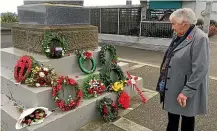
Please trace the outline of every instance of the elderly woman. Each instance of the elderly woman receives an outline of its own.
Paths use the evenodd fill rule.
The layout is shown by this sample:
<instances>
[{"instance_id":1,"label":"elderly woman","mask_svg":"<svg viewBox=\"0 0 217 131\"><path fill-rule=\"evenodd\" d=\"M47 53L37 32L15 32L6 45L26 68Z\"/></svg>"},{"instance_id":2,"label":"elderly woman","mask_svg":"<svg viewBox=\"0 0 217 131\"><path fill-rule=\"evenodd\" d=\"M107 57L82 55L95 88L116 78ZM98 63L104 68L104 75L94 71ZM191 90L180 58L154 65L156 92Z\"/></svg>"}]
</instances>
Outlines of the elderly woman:
<instances>
[{"instance_id":1,"label":"elderly woman","mask_svg":"<svg viewBox=\"0 0 217 131\"><path fill-rule=\"evenodd\" d=\"M192 10L187 8L175 10L170 16L170 20L172 24L172 27L175 32L175 34L169 47L165 53L162 64L161 63L159 82L158 80L157 89L160 93L161 98L161 102L163 102L163 107L168 113L168 120L167 131L178 131L180 115L182 118L181 131L194 131L195 123L195 116L201 114L207 114L207 89L209 62L210 53L209 46L209 41L207 36L202 30L198 29L195 25L197 21L195 14Z\"/></svg>"}]
</instances>

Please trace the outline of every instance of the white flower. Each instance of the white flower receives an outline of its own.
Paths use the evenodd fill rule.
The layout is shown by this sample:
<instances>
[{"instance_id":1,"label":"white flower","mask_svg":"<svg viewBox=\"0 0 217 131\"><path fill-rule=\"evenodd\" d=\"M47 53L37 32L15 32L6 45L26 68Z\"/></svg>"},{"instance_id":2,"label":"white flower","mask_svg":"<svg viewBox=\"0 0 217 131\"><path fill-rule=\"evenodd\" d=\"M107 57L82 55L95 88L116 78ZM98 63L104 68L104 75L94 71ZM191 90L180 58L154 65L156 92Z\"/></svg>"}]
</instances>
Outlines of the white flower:
<instances>
[{"instance_id":1,"label":"white flower","mask_svg":"<svg viewBox=\"0 0 217 131\"><path fill-rule=\"evenodd\" d=\"M53 68L51 71L52 74L55 74L55 70Z\"/></svg>"},{"instance_id":2,"label":"white flower","mask_svg":"<svg viewBox=\"0 0 217 131\"><path fill-rule=\"evenodd\" d=\"M45 52L50 52L50 49L46 49Z\"/></svg>"},{"instance_id":3,"label":"white flower","mask_svg":"<svg viewBox=\"0 0 217 131\"><path fill-rule=\"evenodd\" d=\"M43 68L43 70L48 72L50 70L47 68Z\"/></svg>"},{"instance_id":4,"label":"white flower","mask_svg":"<svg viewBox=\"0 0 217 131\"><path fill-rule=\"evenodd\" d=\"M64 56L64 52L62 52L62 56Z\"/></svg>"},{"instance_id":5,"label":"white flower","mask_svg":"<svg viewBox=\"0 0 217 131\"><path fill-rule=\"evenodd\" d=\"M39 87L41 85L38 83L36 83L36 87Z\"/></svg>"},{"instance_id":6,"label":"white flower","mask_svg":"<svg viewBox=\"0 0 217 131\"><path fill-rule=\"evenodd\" d=\"M40 77L44 77L45 76L44 72L40 72L39 75Z\"/></svg>"}]
</instances>

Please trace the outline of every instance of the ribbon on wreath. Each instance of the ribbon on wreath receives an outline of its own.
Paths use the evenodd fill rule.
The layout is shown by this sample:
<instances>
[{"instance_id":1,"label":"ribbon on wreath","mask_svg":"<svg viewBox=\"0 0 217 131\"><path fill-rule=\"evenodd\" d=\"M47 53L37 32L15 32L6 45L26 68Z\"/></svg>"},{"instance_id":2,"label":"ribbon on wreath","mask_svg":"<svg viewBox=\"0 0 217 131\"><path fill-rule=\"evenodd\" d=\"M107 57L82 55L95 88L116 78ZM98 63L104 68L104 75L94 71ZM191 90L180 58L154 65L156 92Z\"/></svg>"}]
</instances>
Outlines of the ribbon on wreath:
<instances>
[{"instance_id":1,"label":"ribbon on wreath","mask_svg":"<svg viewBox=\"0 0 217 131\"><path fill-rule=\"evenodd\" d=\"M134 89L135 91L135 88L140 97L143 102L146 103L147 101L147 100L143 94L140 88L137 87L137 84L138 76L133 76L129 74L131 73L127 72L128 81L127 79L128 86L129 85L131 85L132 89Z\"/></svg>"}]
</instances>

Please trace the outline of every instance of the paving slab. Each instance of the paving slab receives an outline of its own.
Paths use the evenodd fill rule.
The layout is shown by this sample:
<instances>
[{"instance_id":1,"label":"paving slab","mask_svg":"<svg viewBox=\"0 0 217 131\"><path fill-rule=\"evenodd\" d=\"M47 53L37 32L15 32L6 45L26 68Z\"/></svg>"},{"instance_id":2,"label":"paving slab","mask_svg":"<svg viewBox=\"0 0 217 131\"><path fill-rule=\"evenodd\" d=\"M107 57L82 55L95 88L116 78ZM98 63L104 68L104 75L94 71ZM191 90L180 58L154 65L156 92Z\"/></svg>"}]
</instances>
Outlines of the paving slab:
<instances>
[{"instance_id":1,"label":"paving slab","mask_svg":"<svg viewBox=\"0 0 217 131\"><path fill-rule=\"evenodd\" d=\"M159 128L160 128L162 124L164 124L167 119L166 114L166 112L162 110L162 105L160 105L159 100L159 95L157 95L152 98L145 104L143 104L141 105L131 112L124 116L124 118L126 118L138 124L154 131Z\"/></svg>"},{"instance_id":2,"label":"paving slab","mask_svg":"<svg viewBox=\"0 0 217 131\"><path fill-rule=\"evenodd\" d=\"M159 69L160 68L154 68L150 66L143 66L143 67L132 70L129 71L130 74L137 76L141 76L143 79L143 84L144 88L151 89L149 90L154 90L155 92L157 81L158 81Z\"/></svg>"}]
</instances>

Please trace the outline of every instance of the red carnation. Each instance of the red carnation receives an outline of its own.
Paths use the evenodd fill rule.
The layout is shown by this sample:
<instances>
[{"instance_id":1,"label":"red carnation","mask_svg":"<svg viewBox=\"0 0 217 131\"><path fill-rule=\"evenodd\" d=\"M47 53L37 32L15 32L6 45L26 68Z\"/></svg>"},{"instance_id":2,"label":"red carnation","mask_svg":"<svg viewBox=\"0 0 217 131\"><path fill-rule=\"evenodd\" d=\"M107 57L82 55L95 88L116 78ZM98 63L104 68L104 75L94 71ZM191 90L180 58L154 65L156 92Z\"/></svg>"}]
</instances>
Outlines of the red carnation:
<instances>
[{"instance_id":1,"label":"red carnation","mask_svg":"<svg viewBox=\"0 0 217 131\"><path fill-rule=\"evenodd\" d=\"M125 92L122 92L119 97L118 99L118 103L125 109L129 108L130 104L130 99L129 95Z\"/></svg>"},{"instance_id":2,"label":"red carnation","mask_svg":"<svg viewBox=\"0 0 217 131\"><path fill-rule=\"evenodd\" d=\"M72 85L76 85L76 81L73 79L69 79L69 83Z\"/></svg>"}]
</instances>

